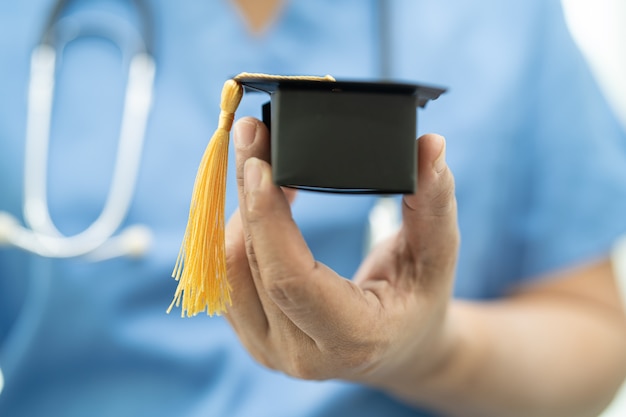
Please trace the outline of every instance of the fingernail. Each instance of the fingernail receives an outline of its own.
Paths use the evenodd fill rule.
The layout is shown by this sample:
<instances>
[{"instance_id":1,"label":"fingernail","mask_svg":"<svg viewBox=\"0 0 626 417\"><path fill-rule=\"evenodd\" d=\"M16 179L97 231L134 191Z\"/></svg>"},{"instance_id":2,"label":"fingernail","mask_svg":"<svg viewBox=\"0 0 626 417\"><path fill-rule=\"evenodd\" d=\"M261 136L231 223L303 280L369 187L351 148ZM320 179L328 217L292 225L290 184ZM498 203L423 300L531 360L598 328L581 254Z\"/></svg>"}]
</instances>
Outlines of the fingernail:
<instances>
[{"instance_id":1,"label":"fingernail","mask_svg":"<svg viewBox=\"0 0 626 417\"><path fill-rule=\"evenodd\" d=\"M235 145L239 148L244 149L248 147L254 142L256 134L257 127L256 123L243 120L236 123L234 131L234 137Z\"/></svg>"},{"instance_id":2,"label":"fingernail","mask_svg":"<svg viewBox=\"0 0 626 417\"><path fill-rule=\"evenodd\" d=\"M445 139L441 136L437 136L439 142L440 150L438 157L434 160L433 166L436 172L439 173L443 171L446 167L446 162L445 157L446 152Z\"/></svg>"},{"instance_id":3,"label":"fingernail","mask_svg":"<svg viewBox=\"0 0 626 417\"><path fill-rule=\"evenodd\" d=\"M246 161L244 168L244 187L247 192L253 191L259 188L260 182L261 184L262 172L260 162L257 158L251 158Z\"/></svg>"}]
</instances>

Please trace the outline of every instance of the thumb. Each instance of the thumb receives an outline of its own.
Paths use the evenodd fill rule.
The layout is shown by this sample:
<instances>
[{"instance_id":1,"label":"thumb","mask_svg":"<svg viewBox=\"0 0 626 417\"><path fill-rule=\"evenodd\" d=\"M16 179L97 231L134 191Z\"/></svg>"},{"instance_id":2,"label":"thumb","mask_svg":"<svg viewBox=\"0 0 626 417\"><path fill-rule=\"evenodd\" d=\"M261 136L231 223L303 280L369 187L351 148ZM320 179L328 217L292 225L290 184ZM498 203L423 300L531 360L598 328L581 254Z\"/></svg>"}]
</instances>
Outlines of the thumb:
<instances>
[{"instance_id":1,"label":"thumb","mask_svg":"<svg viewBox=\"0 0 626 417\"><path fill-rule=\"evenodd\" d=\"M422 261L442 272L449 268L454 266L459 243L459 233L458 229L454 179L445 159L446 149L446 142L442 136L434 134L428 134L418 138L418 184L416 193L403 197L403 227L402 232L413 255L413 259Z\"/></svg>"}]
</instances>

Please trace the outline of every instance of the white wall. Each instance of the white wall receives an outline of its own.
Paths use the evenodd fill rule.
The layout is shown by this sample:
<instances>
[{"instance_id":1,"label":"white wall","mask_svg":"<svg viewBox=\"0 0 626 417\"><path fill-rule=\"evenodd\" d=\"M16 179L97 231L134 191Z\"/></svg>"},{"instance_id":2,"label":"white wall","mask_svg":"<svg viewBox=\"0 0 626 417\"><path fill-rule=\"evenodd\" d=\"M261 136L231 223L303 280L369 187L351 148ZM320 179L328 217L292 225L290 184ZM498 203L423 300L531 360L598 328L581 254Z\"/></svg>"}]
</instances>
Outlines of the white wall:
<instances>
[{"instance_id":1,"label":"white wall","mask_svg":"<svg viewBox=\"0 0 626 417\"><path fill-rule=\"evenodd\" d=\"M587 58L609 100L616 110L622 122L626 127L626 0L562 0L565 9L565 13L573 35Z\"/></svg>"}]
</instances>

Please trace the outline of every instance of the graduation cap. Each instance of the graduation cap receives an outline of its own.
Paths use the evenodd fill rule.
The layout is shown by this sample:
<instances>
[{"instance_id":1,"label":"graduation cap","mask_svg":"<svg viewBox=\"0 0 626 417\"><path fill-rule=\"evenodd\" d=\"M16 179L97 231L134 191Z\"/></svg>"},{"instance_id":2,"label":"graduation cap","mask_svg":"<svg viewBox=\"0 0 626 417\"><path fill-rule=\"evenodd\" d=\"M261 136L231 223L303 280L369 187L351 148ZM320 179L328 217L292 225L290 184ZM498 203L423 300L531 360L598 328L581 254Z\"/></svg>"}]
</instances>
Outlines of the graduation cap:
<instances>
[{"instance_id":1,"label":"graduation cap","mask_svg":"<svg viewBox=\"0 0 626 417\"><path fill-rule=\"evenodd\" d=\"M271 132L271 157L273 180L277 185L324 191L359 193L411 193L415 191L416 177L416 106L423 107L430 100L438 97L444 90L436 88L409 84L338 81L324 82L302 79L262 79L251 77L242 77L237 80L248 90L270 93L271 101L263 106L263 120Z\"/></svg>"},{"instance_id":2,"label":"graduation cap","mask_svg":"<svg viewBox=\"0 0 626 417\"><path fill-rule=\"evenodd\" d=\"M271 160L273 181L278 185L311 190L350 193L413 193L416 185L416 143L417 107L424 107L428 101L438 98L445 90L436 87L405 83L337 81L331 77L287 76L243 73L224 83L219 124L203 156L195 182L187 227L173 274L179 283L168 311L182 302L182 315L192 316L205 310L209 315L221 314L231 302L226 272L224 241L225 220L224 215L226 175L229 135L236 109L245 91L266 92L271 100L263 106L263 120L271 132Z\"/></svg>"}]
</instances>

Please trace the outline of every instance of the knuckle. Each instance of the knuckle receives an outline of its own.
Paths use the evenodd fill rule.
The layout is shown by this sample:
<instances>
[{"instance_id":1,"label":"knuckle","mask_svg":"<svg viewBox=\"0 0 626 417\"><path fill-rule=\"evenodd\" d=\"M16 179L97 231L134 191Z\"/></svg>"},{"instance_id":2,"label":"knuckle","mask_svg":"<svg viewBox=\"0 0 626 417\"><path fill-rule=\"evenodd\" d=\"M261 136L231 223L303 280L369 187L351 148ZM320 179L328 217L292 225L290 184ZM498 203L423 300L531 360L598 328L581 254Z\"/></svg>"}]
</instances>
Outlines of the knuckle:
<instances>
[{"instance_id":1,"label":"knuckle","mask_svg":"<svg viewBox=\"0 0 626 417\"><path fill-rule=\"evenodd\" d=\"M449 169L447 169L440 175L444 177L441 179L442 184L433 191L430 197L430 203L431 209L434 215L447 215L456 211L456 205L455 186L454 179Z\"/></svg>"},{"instance_id":2,"label":"knuckle","mask_svg":"<svg viewBox=\"0 0 626 417\"><path fill-rule=\"evenodd\" d=\"M225 256L227 268L231 268L231 267L240 263L245 260L246 254L244 250L243 250L234 242L227 240L225 243Z\"/></svg>"},{"instance_id":3,"label":"knuckle","mask_svg":"<svg viewBox=\"0 0 626 417\"><path fill-rule=\"evenodd\" d=\"M316 344L311 338L295 327L288 329L283 329L278 338L278 344L281 348L282 372L292 377L307 380L320 380L327 379L332 376L328 373L326 364L328 360L321 353Z\"/></svg>"},{"instance_id":4,"label":"knuckle","mask_svg":"<svg viewBox=\"0 0 626 417\"><path fill-rule=\"evenodd\" d=\"M362 373L371 368L376 361L379 349L377 345L376 347L369 345L359 346L354 348L340 356L346 370L351 374L357 374Z\"/></svg>"},{"instance_id":5,"label":"knuckle","mask_svg":"<svg viewBox=\"0 0 626 417\"><path fill-rule=\"evenodd\" d=\"M265 282L265 288L270 298L280 305L285 305L290 303L295 300L301 299L300 295L304 288L299 283L300 280L293 276L287 276L282 273L275 273L269 272L268 276L273 277Z\"/></svg>"},{"instance_id":6,"label":"knuckle","mask_svg":"<svg viewBox=\"0 0 626 417\"><path fill-rule=\"evenodd\" d=\"M377 332L370 329L365 333L360 333L360 336L354 335L348 337L339 342L335 340L329 345L325 346L323 352L326 357L331 358L334 364L333 368L337 372L341 372L341 375L335 375L349 379L357 375L361 375L376 367L382 352L388 349L388 345L383 336L386 332ZM377 335L371 339L367 334Z\"/></svg>"},{"instance_id":7,"label":"knuckle","mask_svg":"<svg viewBox=\"0 0 626 417\"><path fill-rule=\"evenodd\" d=\"M442 217L456 213L456 204L455 183L454 178L448 167L443 172L438 175L440 179L428 184L419 184L417 193L412 195L408 195L403 198L403 204L405 208L412 212L427 216Z\"/></svg>"},{"instance_id":8,"label":"knuckle","mask_svg":"<svg viewBox=\"0 0 626 417\"><path fill-rule=\"evenodd\" d=\"M316 363L316 362L297 354L292 354L284 372L288 375L299 379L310 380L321 380L325 379L321 373L320 364Z\"/></svg>"},{"instance_id":9,"label":"knuckle","mask_svg":"<svg viewBox=\"0 0 626 417\"><path fill-rule=\"evenodd\" d=\"M245 251L246 257L251 268L258 269L257 265L257 255L252 243L252 239L250 234L246 232L245 241Z\"/></svg>"},{"instance_id":10,"label":"knuckle","mask_svg":"<svg viewBox=\"0 0 626 417\"><path fill-rule=\"evenodd\" d=\"M245 208L246 218L249 228L262 228L268 220L268 216L272 216L272 203L262 191L257 189L258 190L246 191L244 192L246 201Z\"/></svg>"}]
</instances>

